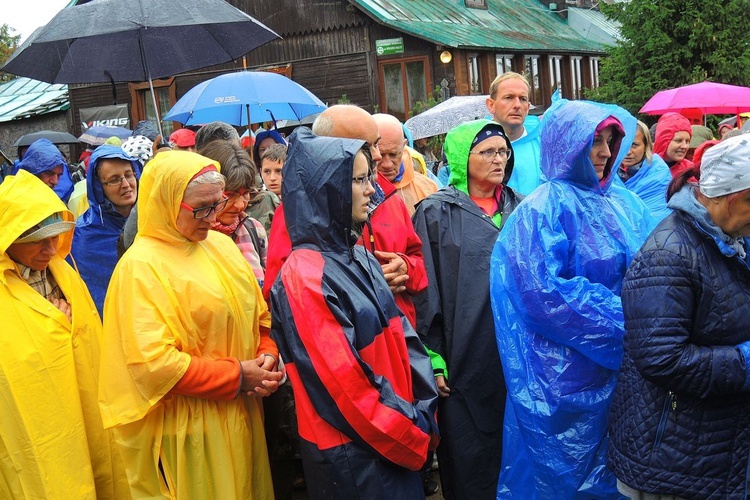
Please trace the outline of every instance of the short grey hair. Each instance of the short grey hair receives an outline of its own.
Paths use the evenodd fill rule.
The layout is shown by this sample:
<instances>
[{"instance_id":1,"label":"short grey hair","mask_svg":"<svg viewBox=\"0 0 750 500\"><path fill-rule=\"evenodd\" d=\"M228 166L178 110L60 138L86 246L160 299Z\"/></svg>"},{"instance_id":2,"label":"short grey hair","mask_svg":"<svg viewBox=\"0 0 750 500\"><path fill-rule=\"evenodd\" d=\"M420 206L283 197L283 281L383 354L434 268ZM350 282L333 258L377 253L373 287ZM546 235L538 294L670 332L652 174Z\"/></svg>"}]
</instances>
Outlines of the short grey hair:
<instances>
[{"instance_id":1,"label":"short grey hair","mask_svg":"<svg viewBox=\"0 0 750 500\"><path fill-rule=\"evenodd\" d=\"M215 121L201 127L196 134L196 141L195 146L198 153L210 142L216 140L221 140L235 142L239 145L240 143L240 137L238 131L231 125L223 122Z\"/></svg>"},{"instance_id":2,"label":"short grey hair","mask_svg":"<svg viewBox=\"0 0 750 500\"><path fill-rule=\"evenodd\" d=\"M319 136L331 136L334 125L334 121L332 117L324 115L319 115L313 123L312 127L312 131L314 135Z\"/></svg>"},{"instance_id":3,"label":"short grey hair","mask_svg":"<svg viewBox=\"0 0 750 500\"><path fill-rule=\"evenodd\" d=\"M223 190L225 183L224 176L219 172L215 170L209 170L194 178L190 181L186 187L185 192L187 193L188 190L202 184L220 184Z\"/></svg>"}]
</instances>

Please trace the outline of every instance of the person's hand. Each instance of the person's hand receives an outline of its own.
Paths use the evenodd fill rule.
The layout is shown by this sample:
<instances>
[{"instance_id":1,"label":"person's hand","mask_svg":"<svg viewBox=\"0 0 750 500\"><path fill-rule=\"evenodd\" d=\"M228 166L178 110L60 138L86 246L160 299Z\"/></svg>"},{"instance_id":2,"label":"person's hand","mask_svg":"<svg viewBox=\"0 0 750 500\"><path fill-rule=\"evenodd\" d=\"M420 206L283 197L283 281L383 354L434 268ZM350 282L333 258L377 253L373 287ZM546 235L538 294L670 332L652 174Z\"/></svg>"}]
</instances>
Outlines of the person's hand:
<instances>
[{"instance_id":1,"label":"person's hand","mask_svg":"<svg viewBox=\"0 0 750 500\"><path fill-rule=\"evenodd\" d=\"M270 371L277 371L276 368L277 363L275 358L269 354L263 354L256 359L256 361L260 362L260 368Z\"/></svg>"},{"instance_id":2,"label":"person's hand","mask_svg":"<svg viewBox=\"0 0 750 500\"><path fill-rule=\"evenodd\" d=\"M64 314L68 319L68 320L72 322L72 313L70 304L63 299L57 299L53 298L49 301Z\"/></svg>"},{"instance_id":3,"label":"person's hand","mask_svg":"<svg viewBox=\"0 0 750 500\"><path fill-rule=\"evenodd\" d=\"M268 361L262 358L269 358L262 355L255 359L242 361L240 363L243 379L241 390L249 395L257 395L266 397L278 390L279 384L283 377L282 373L278 371L270 371L261 367Z\"/></svg>"},{"instance_id":4,"label":"person's hand","mask_svg":"<svg viewBox=\"0 0 750 500\"><path fill-rule=\"evenodd\" d=\"M436 385L438 390L439 397L448 397L450 394L450 389L448 385L444 376L442 375L437 375L435 378Z\"/></svg>"},{"instance_id":5,"label":"person's hand","mask_svg":"<svg viewBox=\"0 0 750 500\"><path fill-rule=\"evenodd\" d=\"M382 271L385 277L387 283L394 294L400 293L406 290L405 284L409 277L407 273L407 266L405 261L402 257L395 253L391 252L377 251L373 252L375 256L381 264Z\"/></svg>"}]
</instances>

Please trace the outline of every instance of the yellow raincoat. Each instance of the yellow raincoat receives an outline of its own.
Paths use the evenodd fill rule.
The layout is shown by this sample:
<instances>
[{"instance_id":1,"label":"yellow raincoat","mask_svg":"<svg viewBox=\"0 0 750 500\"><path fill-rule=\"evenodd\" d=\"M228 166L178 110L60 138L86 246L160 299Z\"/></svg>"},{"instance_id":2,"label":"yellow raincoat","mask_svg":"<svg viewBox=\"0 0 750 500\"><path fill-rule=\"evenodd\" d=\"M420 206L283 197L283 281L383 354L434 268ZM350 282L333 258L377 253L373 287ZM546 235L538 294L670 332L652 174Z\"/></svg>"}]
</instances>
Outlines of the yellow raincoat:
<instances>
[{"instance_id":1,"label":"yellow raincoat","mask_svg":"<svg viewBox=\"0 0 750 500\"><path fill-rule=\"evenodd\" d=\"M0 334L0 499L92 499L131 498L124 471L113 437L103 427L97 404L97 380L100 359L101 321L86 286L77 274L64 260L70 251L73 231L60 235L56 254L48 267L71 306L72 324L67 317L18 276L15 264L6 253L7 248L26 230L56 212L63 212L63 218L70 221L74 218L56 194L32 174L20 170L18 175L6 178L0 186Z\"/></svg>"},{"instance_id":2,"label":"yellow raincoat","mask_svg":"<svg viewBox=\"0 0 750 500\"><path fill-rule=\"evenodd\" d=\"M182 197L190 178L213 161L193 153L178 151L161 153L152 160L141 179L139 197L139 231L133 245L120 260L111 279L105 303L103 361L108 366L100 381L100 405L105 427L114 427L124 460L134 498L223 499L267 499L273 496L262 418L262 408L259 398L243 396L228 402L167 394L186 372L192 356L216 359L227 357L255 359L260 341L259 326L270 327L270 316L250 266L230 238L212 230L204 241L190 242L178 232L176 222Z\"/></svg>"}]
</instances>

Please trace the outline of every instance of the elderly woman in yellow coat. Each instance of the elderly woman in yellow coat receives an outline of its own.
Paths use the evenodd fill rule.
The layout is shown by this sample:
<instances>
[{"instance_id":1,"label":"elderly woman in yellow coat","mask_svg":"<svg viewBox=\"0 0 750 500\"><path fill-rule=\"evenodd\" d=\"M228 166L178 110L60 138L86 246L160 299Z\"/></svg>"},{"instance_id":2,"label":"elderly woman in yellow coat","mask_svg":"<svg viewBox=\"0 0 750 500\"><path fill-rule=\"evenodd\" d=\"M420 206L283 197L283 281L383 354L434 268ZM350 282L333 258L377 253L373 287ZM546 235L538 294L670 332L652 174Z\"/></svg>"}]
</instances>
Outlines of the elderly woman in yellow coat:
<instances>
[{"instance_id":1,"label":"elderly woman in yellow coat","mask_svg":"<svg viewBox=\"0 0 750 500\"><path fill-rule=\"evenodd\" d=\"M34 175L21 170L17 175L9 177L0 185L0 321L2 327L0 338L0 499L99 499L130 498L126 477L114 440L104 428L98 409L96 396L101 336L101 321L86 286L79 276L64 260L70 252L74 226L73 216L54 192Z\"/></svg>"},{"instance_id":2,"label":"elderly woman in yellow coat","mask_svg":"<svg viewBox=\"0 0 750 500\"><path fill-rule=\"evenodd\" d=\"M277 370L278 349L269 336L270 316L251 268L231 239L211 229L217 213L227 205L218 163L192 152L174 151L157 154L141 177L139 200L139 229L134 243L118 263L109 286L104 309L104 343L101 360L107 367L100 380L100 406L105 426L115 430L134 498L216 499L271 499L273 495L259 398L275 391L283 375Z\"/></svg>"}]
</instances>

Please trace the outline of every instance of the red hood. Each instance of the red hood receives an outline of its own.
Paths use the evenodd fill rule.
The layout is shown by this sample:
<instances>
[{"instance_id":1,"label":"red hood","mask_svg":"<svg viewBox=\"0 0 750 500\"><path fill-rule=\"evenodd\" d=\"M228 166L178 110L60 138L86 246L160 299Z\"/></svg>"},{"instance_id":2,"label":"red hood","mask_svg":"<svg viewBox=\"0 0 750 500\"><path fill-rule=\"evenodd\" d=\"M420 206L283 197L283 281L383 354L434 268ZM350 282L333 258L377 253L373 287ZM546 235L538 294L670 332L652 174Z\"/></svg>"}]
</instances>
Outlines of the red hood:
<instances>
[{"instance_id":1,"label":"red hood","mask_svg":"<svg viewBox=\"0 0 750 500\"><path fill-rule=\"evenodd\" d=\"M654 144L654 152L658 154L666 160L666 152L669 144L677 132L687 132L692 138L692 128L689 120L685 117L677 113L666 113L658 120L657 125Z\"/></svg>"}]
</instances>

